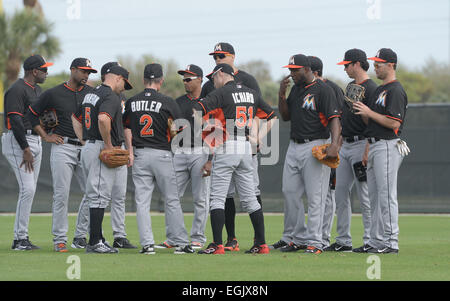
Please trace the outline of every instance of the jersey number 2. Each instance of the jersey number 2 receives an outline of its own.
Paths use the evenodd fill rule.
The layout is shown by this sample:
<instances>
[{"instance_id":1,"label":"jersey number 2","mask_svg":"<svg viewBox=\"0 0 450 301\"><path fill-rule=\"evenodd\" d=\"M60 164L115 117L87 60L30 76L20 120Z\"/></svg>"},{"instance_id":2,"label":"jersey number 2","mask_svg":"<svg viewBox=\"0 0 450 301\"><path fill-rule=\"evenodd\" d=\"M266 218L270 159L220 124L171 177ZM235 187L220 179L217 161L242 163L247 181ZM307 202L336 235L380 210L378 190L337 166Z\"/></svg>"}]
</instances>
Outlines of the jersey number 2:
<instances>
[{"instance_id":1,"label":"jersey number 2","mask_svg":"<svg viewBox=\"0 0 450 301\"><path fill-rule=\"evenodd\" d=\"M151 128L153 121L151 116L147 114L143 115L142 115L139 120L139 124L143 126L140 132L140 136L143 137L152 137L154 136L153 129L151 129Z\"/></svg>"}]
</instances>

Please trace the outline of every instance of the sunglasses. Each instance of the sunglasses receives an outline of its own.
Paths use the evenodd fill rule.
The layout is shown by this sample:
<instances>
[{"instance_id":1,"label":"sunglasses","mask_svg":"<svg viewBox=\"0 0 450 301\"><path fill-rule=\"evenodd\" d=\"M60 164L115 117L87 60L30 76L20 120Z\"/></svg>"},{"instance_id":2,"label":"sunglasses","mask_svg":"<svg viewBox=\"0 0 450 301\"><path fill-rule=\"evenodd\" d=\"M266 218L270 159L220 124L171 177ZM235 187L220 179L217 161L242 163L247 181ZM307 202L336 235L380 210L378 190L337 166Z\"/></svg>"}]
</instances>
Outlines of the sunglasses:
<instances>
[{"instance_id":1,"label":"sunglasses","mask_svg":"<svg viewBox=\"0 0 450 301\"><path fill-rule=\"evenodd\" d=\"M48 69L49 68L45 67L43 68L35 68L38 70L44 73L47 73Z\"/></svg>"},{"instance_id":2,"label":"sunglasses","mask_svg":"<svg viewBox=\"0 0 450 301\"><path fill-rule=\"evenodd\" d=\"M228 54L224 54L220 53L221 54L214 54L213 56L214 60L220 59L224 59Z\"/></svg>"},{"instance_id":3,"label":"sunglasses","mask_svg":"<svg viewBox=\"0 0 450 301\"><path fill-rule=\"evenodd\" d=\"M183 82L187 82L186 83L193 81L192 80L199 78L197 77L186 77L188 78L183 78Z\"/></svg>"}]
</instances>

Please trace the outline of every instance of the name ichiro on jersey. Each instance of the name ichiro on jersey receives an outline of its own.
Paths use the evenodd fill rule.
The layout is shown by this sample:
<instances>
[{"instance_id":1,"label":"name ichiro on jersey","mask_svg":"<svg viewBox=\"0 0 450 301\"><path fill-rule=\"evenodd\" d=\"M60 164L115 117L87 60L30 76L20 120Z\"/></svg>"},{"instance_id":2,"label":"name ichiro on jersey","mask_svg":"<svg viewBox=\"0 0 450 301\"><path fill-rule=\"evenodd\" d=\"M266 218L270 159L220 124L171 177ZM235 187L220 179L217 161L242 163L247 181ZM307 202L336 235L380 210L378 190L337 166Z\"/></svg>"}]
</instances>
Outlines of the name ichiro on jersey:
<instances>
[{"instance_id":1,"label":"name ichiro on jersey","mask_svg":"<svg viewBox=\"0 0 450 301\"><path fill-rule=\"evenodd\" d=\"M244 103L242 102L249 103L254 103L254 97L252 93L246 92L235 92L237 93L232 93L232 96L235 103Z\"/></svg>"},{"instance_id":2,"label":"name ichiro on jersey","mask_svg":"<svg viewBox=\"0 0 450 301\"><path fill-rule=\"evenodd\" d=\"M145 100L136 100L131 102L131 110L132 112L141 111L149 111L159 113L160 110L162 106L162 103L155 101L151 101L149 104L149 101Z\"/></svg>"}]
</instances>

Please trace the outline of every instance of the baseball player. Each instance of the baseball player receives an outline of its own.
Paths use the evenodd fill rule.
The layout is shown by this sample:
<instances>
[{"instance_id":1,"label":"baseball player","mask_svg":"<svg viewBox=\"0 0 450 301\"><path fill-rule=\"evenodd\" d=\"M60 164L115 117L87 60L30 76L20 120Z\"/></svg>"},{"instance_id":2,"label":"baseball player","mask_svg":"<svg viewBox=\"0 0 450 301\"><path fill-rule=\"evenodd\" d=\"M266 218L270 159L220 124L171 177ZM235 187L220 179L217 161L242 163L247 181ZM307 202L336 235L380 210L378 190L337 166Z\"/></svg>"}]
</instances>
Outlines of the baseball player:
<instances>
[{"instance_id":1,"label":"baseball player","mask_svg":"<svg viewBox=\"0 0 450 301\"><path fill-rule=\"evenodd\" d=\"M367 182L363 177L358 177L355 171L355 166L362 166L362 156L364 153L366 143L364 135L366 124L360 116L353 114L351 108L345 104L342 107L342 139L343 143L340 152L340 163L337 169L336 196L337 232L336 242L324 250L327 251L352 251L352 240L350 231L351 217L351 209L350 194L354 183L360 204L364 229L363 240L363 246L353 249L354 252L364 252L367 250L370 237L370 204L368 194ZM344 56L344 60L338 63L338 65L343 65L348 76L354 80L348 84L357 84L363 86L365 90L362 102L367 105L369 98L376 88L375 82L371 80L367 74L369 68L366 53L359 49L349 49Z\"/></svg>"},{"instance_id":2,"label":"baseball player","mask_svg":"<svg viewBox=\"0 0 450 301\"><path fill-rule=\"evenodd\" d=\"M177 71L183 78L183 83L187 94L179 97L175 100L181 110L182 118L189 121L191 136L191 141L184 141L181 150L174 154L173 161L177 177L178 189L178 193L181 198L184 194L187 185L190 179L191 181L194 206L194 217L190 234L192 248L197 249L202 248L206 241L205 231L206 223L208 218L210 177L208 176L210 171L205 165L211 158L208 159L208 154L203 151L203 147L195 143L193 108L194 104L200 100L201 87L203 75L202 69L196 65L190 64L183 70ZM201 142L201 136L198 140Z\"/></svg>"},{"instance_id":3,"label":"baseball player","mask_svg":"<svg viewBox=\"0 0 450 301\"><path fill-rule=\"evenodd\" d=\"M230 185L231 179L234 176L237 189L243 206L249 214L255 231L255 242L252 248L245 253L260 254L269 253L269 249L265 242L264 231L264 220L261 206L257 201L254 189L252 155L252 148L248 140L253 119L257 113L262 118L270 120L275 117L272 109L262 99L259 93L243 85L237 84L234 80L234 70L229 64L217 64L213 71L212 76L216 90L212 92L204 99L195 104L195 110L200 111L206 116L202 117L207 120L209 118L208 113L214 111L219 113L215 116L221 116L222 127L227 131L227 139L221 148L217 149L214 157L211 177L210 214L213 236L213 242L209 244L207 248L199 251L199 254L224 254L225 250L222 241L222 231L225 221L225 197ZM225 124L226 120L232 121L232 127Z\"/></svg>"},{"instance_id":4,"label":"baseball player","mask_svg":"<svg viewBox=\"0 0 450 301\"><path fill-rule=\"evenodd\" d=\"M127 235L125 229L125 203L126 197L127 177L128 171L127 166L124 165L116 168L116 180L113 186L113 191L111 195L111 222L114 240L113 245L114 248L118 248L133 249L137 248L126 238ZM73 248L85 248L87 244L86 238L89 228L89 206L80 206L76 222L76 229L72 245ZM121 65L117 62L108 62L101 67L101 79L104 83L106 71L113 66ZM124 108L126 99L122 92L119 95L123 109ZM131 144L125 147L131 149ZM132 157L133 153L130 153L130 157ZM82 136L80 127L80 136Z\"/></svg>"},{"instance_id":5,"label":"baseball player","mask_svg":"<svg viewBox=\"0 0 450 301\"><path fill-rule=\"evenodd\" d=\"M86 184L86 199L88 200L90 209L89 212L90 232L89 243L86 248L86 253L118 253L117 249L110 246L105 240L102 234L102 223L105 209L111 200L111 196L118 172L117 168L109 168L99 159L99 155L103 149L121 148L124 141L124 137L122 121L122 107L119 95L122 91L133 89L128 80L128 71L124 68L120 66L112 66L106 70L104 82L85 96L80 108L72 119L74 128L80 126L75 119L82 123L83 131L83 137L86 143L81 152L82 167L85 172Z\"/></svg>"},{"instance_id":6,"label":"baseball player","mask_svg":"<svg viewBox=\"0 0 450 301\"><path fill-rule=\"evenodd\" d=\"M406 93L401 85L396 79L397 54L391 49L382 47L374 57L368 59L373 60L377 78L384 82L377 87L369 101L369 105L359 102L354 103L353 108L357 111L356 114L368 118L368 124L365 133L367 140L363 163L367 163L367 181L371 213L371 224L370 239L368 244L369 248L366 252L373 253L399 253L398 238L399 233L398 220L397 177L403 157L399 150L398 145L406 114L408 101Z\"/></svg>"},{"instance_id":7,"label":"baseball player","mask_svg":"<svg viewBox=\"0 0 450 301\"><path fill-rule=\"evenodd\" d=\"M24 72L24 77L16 81L6 92L4 96L5 124L5 130L2 136L2 152L9 163L15 174L19 187L19 191L14 228L14 238L12 246L12 250L33 250L40 248L29 241L28 231L29 219L31 210L41 163L42 151L41 139L37 133L33 131L30 121L25 116L29 105L35 102L41 93L41 89L38 84L44 83L47 76L47 68L54 64L45 61L43 57L39 55L32 55L25 60L23 64Z\"/></svg>"},{"instance_id":8,"label":"baseball player","mask_svg":"<svg viewBox=\"0 0 450 301\"><path fill-rule=\"evenodd\" d=\"M82 143L77 137L73 129L71 117L83 100L85 95L91 92L92 88L86 84L89 77L90 73L97 73L97 70L93 69L90 60L85 58L77 58L72 61L70 68L71 71L70 80L59 85L44 92L35 103L29 106L28 117L35 132L37 132L45 141L53 143L51 149L50 162L53 184L52 228L54 247L54 251L59 252L67 252L68 210L68 201L72 176L75 175L82 191L85 192L85 182L80 159ZM52 110L56 113L58 124L47 134L46 130L41 126L39 116L47 110ZM89 205L85 200L85 195L80 204L79 212L88 211Z\"/></svg>"},{"instance_id":9,"label":"baseball player","mask_svg":"<svg viewBox=\"0 0 450 301\"><path fill-rule=\"evenodd\" d=\"M256 80L253 76L242 70L237 69L234 64L235 58L235 51L232 45L228 43L221 42L215 45L213 52L209 53L213 58L216 64L228 64L233 68L234 74L234 79L237 84L245 86L254 90L261 95L261 90ZM232 178L225 203L225 226L227 233L227 241L224 247L226 251L239 251L239 246L235 232L235 219L236 211L234 198L235 192L235 183L234 178ZM259 184L258 163L258 157L256 152L252 157L254 176L255 191L258 202L262 207L262 202L260 194ZM207 77L210 80L202 86L201 98L205 97L215 89L210 73ZM259 123L259 119L255 118L254 123L255 125ZM269 123L269 129L271 124Z\"/></svg>"},{"instance_id":10,"label":"baseball player","mask_svg":"<svg viewBox=\"0 0 450 301\"><path fill-rule=\"evenodd\" d=\"M330 168L316 160L312 155L312 148L326 143L331 134L331 145L326 149L327 157L337 157L339 149L339 136L341 131L339 119L340 116L335 94L330 86L315 78L311 70L311 65L307 56L299 54L291 56L288 65L283 67L290 69L290 74L280 83L279 100L279 109L283 119L291 122L291 139L286 156L283 171L282 190L285 197L285 214L283 239L272 246L290 243L298 249L305 249L306 253L321 254L323 249L322 234L322 221L324 206L328 191ZM305 225L304 209L301 198L305 192L308 203L308 221ZM285 95L289 82L291 76L295 84L286 100ZM299 230L295 234L292 227Z\"/></svg>"},{"instance_id":11,"label":"baseball player","mask_svg":"<svg viewBox=\"0 0 450 301\"><path fill-rule=\"evenodd\" d=\"M182 117L180 109L175 101L159 92L163 82L163 71L160 64L147 64L144 70L144 78L145 90L129 99L126 104L123 120L127 131L132 132L127 137L135 148L132 175L135 187L136 211L140 241L142 247L141 254L155 254L154 245L154 240L151 223L151 218L149 214L153 190L156 184L163 197L165 205L165 214L167 245L176 246L174 254L186 254L195 252L189 244L189 238L184 223L184 219L177 187L177 179L170 142L174 134L173 129L168 120L175 120Z\"/></svg>"}]
</instances>

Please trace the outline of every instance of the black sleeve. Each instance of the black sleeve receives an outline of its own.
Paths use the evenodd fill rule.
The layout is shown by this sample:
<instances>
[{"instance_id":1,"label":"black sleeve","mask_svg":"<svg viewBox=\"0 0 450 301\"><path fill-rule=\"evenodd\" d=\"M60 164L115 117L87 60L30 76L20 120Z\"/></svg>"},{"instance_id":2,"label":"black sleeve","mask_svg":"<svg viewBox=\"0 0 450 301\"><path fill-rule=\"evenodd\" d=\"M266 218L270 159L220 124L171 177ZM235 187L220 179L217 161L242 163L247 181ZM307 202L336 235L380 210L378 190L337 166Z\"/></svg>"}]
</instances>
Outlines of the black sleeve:
<instances>
[{"instance_id":1,"label":"black sleeve","mask_svg":"<svg viewBox=\"0 0 450 301\"><path fill-rule=\"evenodd\" d=\"M119 97L112 94L110 94L106 96L105 97L99 106L99 115L104 114L106 114L113 122L114 118L112 117L116 116L116 113L118 109L118 106L121 106L120 101L121 100L117 98Z\"/></svg>"},{"instance_id":2,"label":"black sleeve","mask_svg":"<svg viewBox=\"0 0 450 301\"><path fill-rule=\"evenodd\" d=\"M321 88L319 103L318 107L319 111L320 112L329 120L335 117L340 117L340 109L338 105L334 91L330 86L324 85L322 90Z\"/></svg>"},{"instance_id":3,"label":"black sleeve","mask_svg":"<svg viewBox=\"0 0 450 301\"><path fill-rule=\"evenodd\" d=\"M22 118L20 115L16 114L10 114L8 116L14 136L21 148L23 150L28 147L29 147L27 140L26 141L25 129Z\"/></svg>"},{"instance_id":4,"label":"black sleeve","mask_svg":"<svg viewBox=\"0 0 450 301\"><path fill-rule=\"evenodd\" d=\"M393 89L388 92L386 98L386 107L387 117L398 121L402 123L405 117L407 101L406 94L403 89Z\"/></svg>"},{"instance_id":5,"label":"black sleeve","mask_svg":"<svg viewBox=\"0 0 450 301\"><path fill-rule=\"evenodd\" d=\"M220 106L220 99L219 94L215 92L218 91L216 89L213 93L207 94L209 95L205 98L201 100L194 105L194 109L198 110L203 112L203 116L210 112L214 110Z\"/></svg>"},{"instance_id":6,"label":"black sleeve","mask_svg":"<svg viewBox=\"0 0 450 301\"><path fill-rule=\"evenodd\" d=\"M175 100L171 99L169 99L169 103L171 103L170 112L169 112L173 120L179 119L184 117L183 116L181 110L178 104Z\"/></svg>"}]
</instances>

